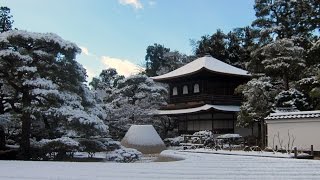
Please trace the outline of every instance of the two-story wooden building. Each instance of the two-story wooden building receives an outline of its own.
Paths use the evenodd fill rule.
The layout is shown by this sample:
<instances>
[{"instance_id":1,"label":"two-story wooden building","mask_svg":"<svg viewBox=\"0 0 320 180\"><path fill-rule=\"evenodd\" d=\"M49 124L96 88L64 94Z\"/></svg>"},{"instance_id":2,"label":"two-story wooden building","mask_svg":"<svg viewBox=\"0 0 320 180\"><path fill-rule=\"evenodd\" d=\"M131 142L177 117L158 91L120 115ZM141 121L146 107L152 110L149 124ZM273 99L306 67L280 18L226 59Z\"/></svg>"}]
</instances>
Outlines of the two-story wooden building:
<instances>
[{"instance_id":1,"label":"two-story wooden building","mask_svg":"<svg viewBox=\"0 0 320 180\"><path fill-rule=\"evenodd\" d=\"M240 128L236 128L236 114L239 110L241 102L241 97L234 94L234 90L238 85L243 84L250 80L251 76L247 71L237 68L216 59L211 56L204 56L193 61L171 72L151 78L155 81L168 84L170 93L169 98L169 102L167 106L160 109L157 113L159 115L167 115L178 120L178 128L180 133L191 133L202 130L210 130L217 134L232 133L237 133L244 136L252 134L252 129Z\"/></svg>"}]
</instances>

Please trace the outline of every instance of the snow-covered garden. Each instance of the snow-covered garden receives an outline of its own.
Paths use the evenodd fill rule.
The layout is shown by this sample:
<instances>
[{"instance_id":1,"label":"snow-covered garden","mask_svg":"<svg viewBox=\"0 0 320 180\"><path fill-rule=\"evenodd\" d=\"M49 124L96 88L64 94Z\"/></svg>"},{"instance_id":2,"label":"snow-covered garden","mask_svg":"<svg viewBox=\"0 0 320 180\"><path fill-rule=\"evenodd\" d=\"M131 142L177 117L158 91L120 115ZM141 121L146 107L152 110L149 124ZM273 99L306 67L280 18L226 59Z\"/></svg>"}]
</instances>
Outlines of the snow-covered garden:
<instances>
[{"instance_id":1,"label":"snow-covered garden","mask_svg":"<svg viewBox=\"0 0 320 180\"><path fill-rule=\"evenodd\" d=\"M146 48L145 67L139 74L124 77L113 68L103 69L99 75L88 81L88 71L77 59L82 50L79 46L53 33L38 33L13 28L10 9L6 7L0 7L0 172L0 180L19 179L191 179L320 179L320 161L294 159L292 152L296 138L288 132L288 142L284 141L279 134L273 136L273 148L266 148L264 120L269 114L280 110L293 111L300 111L320 109L320 66L319 61L320 47L319 26L319 4L316 0L294 1L270 1L256 0L254 7L257 18L250 27L237 28L226 34L219 30L211 36L207 35L193 42L194 55L185 55L156 43ZM219 58L217 66L243 68L245 73L247 80L241 80L241 85L234 83L234 79L211 86L203 84L217 74L226 74L227 68L222 71L205 70L206 61L193 72L182 68L175 78L185 78L182 82L173 80L177 87L170 83L164 84L154 78L187 65L188 68L198 64L190 62L206 54ZM199 119L193 119L187 116L180 119L172 114L157 114L158 109L179 111L181 115L188 113L182 108L196 108L201 107L211 107L200 111L221 111L220 116L214 117L214 113L201 119L198 113L189 111ZM230 98L238 105L226 117L222 110L211 108L219 106L213 103L232 104L226 101ZM182 72L202 80L193 87L193 92L185 82L190 80L185 76L181 76ZM243 137L238 134L222 134L235 132L235 126L243 128L251 128L251 133ZM211 75L203 79L194 73L202 70ZM210 123L204 126L193 122L200 119ZM180 129L180 122L185 122L185 129ZM178 97L178 86L183 96ZM174 96L183 101L172 101ZM313 144L310 151L313 159ZM217 97L211 99L210 92ZM208 102L214 105L201 105ZM216 80L224 81L224 77ZM274 141L279 141L278 147ZM259 128L256 133L254 127Z\"/></svg>"},{"instance_id":2,"label":"snow-covered garden","mask_svg":"<svg viewBox=\"0 0 320 180\"><path fill-rule=\"evenodd\" d=\"M231 155L207 154L203 153L191 153L166 150L161 154L172 157L183 158L184 160L169 162L130 163L118 163L86 162L79 163L71 162L49 162L15 161L0 161L0 179L4 180L19 179L53 179L66 180L75 179L79 180L96 179L318 179L320 176L320 161L310 160L302 160L283 158L275 158L247 156Z\"/></svg>"}]
</instances>

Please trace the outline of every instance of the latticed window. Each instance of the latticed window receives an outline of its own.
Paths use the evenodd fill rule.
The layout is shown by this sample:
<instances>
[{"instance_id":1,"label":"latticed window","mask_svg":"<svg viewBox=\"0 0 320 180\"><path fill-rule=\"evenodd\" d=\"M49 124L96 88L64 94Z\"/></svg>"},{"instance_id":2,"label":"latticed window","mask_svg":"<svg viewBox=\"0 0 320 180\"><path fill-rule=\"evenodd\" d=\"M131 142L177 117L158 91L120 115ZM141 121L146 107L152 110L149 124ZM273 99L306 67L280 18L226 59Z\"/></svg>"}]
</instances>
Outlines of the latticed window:
<instances>
[{"instance_id":1,"label":"latticed window","mask_svg":"<svg viewBox=\"0 0 320 180\"><path fill-rule=\"evenodd\" d=\"M200 91L199 84L194 84L194 93L199 93Z\"/></svg>"}]
</instances>

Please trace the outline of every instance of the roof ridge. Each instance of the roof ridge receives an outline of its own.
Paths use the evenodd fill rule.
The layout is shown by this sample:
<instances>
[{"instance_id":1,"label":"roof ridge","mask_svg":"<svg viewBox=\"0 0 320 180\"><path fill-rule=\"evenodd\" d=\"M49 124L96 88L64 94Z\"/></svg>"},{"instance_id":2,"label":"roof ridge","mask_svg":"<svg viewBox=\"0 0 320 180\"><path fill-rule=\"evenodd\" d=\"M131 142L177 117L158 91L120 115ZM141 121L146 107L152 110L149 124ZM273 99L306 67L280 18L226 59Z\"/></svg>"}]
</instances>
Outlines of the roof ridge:
<instances>
[{"instance_id":1,"label":"roof ridge","mask_svg":"<svg viewBox=\"0 0 320 180\"><path fill-rule=\"evenodd\" d=\"M313 111L303 111L289 112L285 112L271 113L270 116L285 115L292 115L290 114L294 115L307 114L320 114L320 110L315 110Z\"/></svg>"},{"instance_id":2,"label":"roof ridge","mask_svg":"<svg viewBox=\"0 0 320 180\"><path fill-rule=\"evenodd\" d=\"M210 71L218 73L234 75L239 76L251 76L248 71L242 69L221 61L217 59L210 56L205 56L196 59L185 65L179 68L165 74L153 77L152 78L152 79L157 80L163 80L172 78L176 78L189 75L194 73L200 70L200 69L204 68Z\"/></svg>"}]
</instances>

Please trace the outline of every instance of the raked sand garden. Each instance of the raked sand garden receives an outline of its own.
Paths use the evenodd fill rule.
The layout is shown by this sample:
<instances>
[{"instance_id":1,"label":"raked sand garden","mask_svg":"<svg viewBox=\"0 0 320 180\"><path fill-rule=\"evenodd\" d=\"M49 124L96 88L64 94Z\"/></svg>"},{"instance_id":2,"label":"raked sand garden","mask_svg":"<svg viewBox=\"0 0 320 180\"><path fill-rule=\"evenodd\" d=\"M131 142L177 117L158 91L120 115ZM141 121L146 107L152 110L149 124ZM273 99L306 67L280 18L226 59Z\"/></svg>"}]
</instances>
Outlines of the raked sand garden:
<instances>
[{"instance_id":1,"label":"raked sand garden","mask_svg":"<svg viewBox=\"0 0 320 180\"><path fill-rule=\"evenodd\" d=\"M217 154L193 152L188 152L173 150L166 150L161 153L162 156L167 157L181 159L177 161L163 162L152 162L122 163L98 162L58 162L16 161L0 161L0 180L6 180L19 179L63 180L116 179L208 179L320 179L320 161L316 160L305 160L288 158L268 157L263 157L236 155Z\"/></svg>"}]
</instances>

